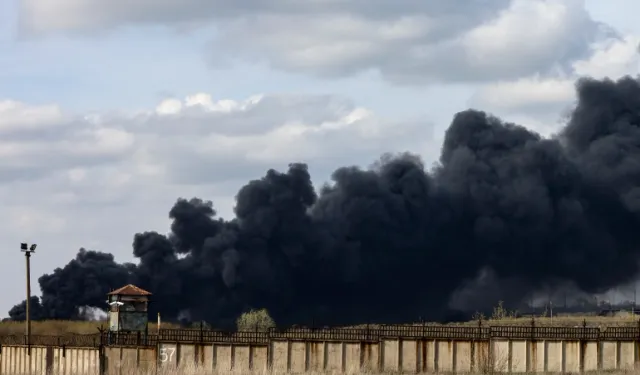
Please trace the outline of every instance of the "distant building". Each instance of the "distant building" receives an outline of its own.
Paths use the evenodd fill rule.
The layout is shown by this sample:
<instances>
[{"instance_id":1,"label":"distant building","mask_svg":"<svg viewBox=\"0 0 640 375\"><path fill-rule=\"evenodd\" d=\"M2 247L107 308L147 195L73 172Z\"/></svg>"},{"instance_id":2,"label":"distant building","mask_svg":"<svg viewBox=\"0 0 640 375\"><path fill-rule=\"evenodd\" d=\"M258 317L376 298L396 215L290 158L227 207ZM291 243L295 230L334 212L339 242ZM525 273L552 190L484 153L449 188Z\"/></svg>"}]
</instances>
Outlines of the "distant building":
<instances>
[{"instance_id":1,"label":"distant building","mask_svg":"<svg viewBox=\"0 0 640 375\"><path fill-rule=\"evenodd\" d=\"M150 300L151 293L131 284L108 293L109 315L109 330L113 332L122 331L146 331L148 322L148 307Z\"/></svg>"}]
</instances>

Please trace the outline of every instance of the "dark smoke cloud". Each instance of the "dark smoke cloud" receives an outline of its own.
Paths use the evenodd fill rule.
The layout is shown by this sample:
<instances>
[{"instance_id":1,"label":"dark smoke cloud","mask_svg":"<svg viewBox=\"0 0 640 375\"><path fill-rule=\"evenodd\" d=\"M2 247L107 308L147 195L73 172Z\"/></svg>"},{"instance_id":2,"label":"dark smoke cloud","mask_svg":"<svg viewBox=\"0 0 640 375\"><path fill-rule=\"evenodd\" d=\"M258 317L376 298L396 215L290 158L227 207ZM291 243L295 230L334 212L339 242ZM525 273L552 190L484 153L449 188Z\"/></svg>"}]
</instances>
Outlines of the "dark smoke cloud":
<instances>
[{"instance_id":1,"label":"dark smoke cloud","mask_svg":"<svg viewBox=\"0 0 640 375\"><path fill-rule=\"evenodd\" d=\"M43 294L40 310L45 317L74 318L78 306L104 307L105 293L130 281L154 292L154 309L170 320L183 316L228 327L240 313L251 308L267 308L279 324L341 324L415 321L418 317L443 318L454 295L488 272L493 280L506 281L499 291L487 287L486 300L501 297L524 300L531 293L568 282L584 292L597 293L632 280L638 273L640 249L640 82L629 77L616 81L583 79L577 83L578 102L566 126L557 137L546 139L524 127L502 121L483 112L470 110L456 114L446 134L438 165L427 170L418 157L409 154L387 155L367 170L348 166L334 171L331 182L316 192L305 164L291 164L285 173L269 170L265 176L244 186L237 195L236 218L230 221L217 219L211 201L179 199L168 215L173 221L169 237L151 232L134 235L133 250L140 265L118 265L110 254L82 250L67 266L39 279ZM473 299L457 298L456 304L474 310L483 298L476 294ZM15 307L11 317L20 317L20 307Z\"/></svg>"}]
</instances>

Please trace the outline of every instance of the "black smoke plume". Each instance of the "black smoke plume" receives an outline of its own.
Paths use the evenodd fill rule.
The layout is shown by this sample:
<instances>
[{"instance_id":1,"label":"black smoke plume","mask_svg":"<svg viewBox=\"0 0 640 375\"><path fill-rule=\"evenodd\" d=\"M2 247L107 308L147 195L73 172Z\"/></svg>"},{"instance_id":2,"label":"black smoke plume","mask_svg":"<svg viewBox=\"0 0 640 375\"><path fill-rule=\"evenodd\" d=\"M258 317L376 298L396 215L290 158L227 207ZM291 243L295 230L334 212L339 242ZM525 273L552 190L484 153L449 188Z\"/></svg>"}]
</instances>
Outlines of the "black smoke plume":
<instances>
[{"instance_id":1,"label":"black smoke plume","mask_svg":"<svg viewBox=\"0 0 640 375\"><path fill-rule=\"evenodd\" d=\"M418 157L408 154L385 156L368 170L348 166L334 171L331 182L316 192L305 164L291 164L284 174L270 169L263 178L250 182L237 193L236 219L229 221L217 218L211 201L179 199L168 215L173 221L169 237L151 231L134 235L133 252L140 264L117 264L110 254L82 250L68 265L38 279L43 293L37 310L42 318L74 318L80 306L105 307L105 293L130 281L154 293L153 308L169 320L185 316L223 327L230 326L238 315L251 308L267 308L279 324L342 324L415 321L419 317L443 319L453 294L488 270L495 279L509 281L500 289L503 295L522 300L535 291L569 282L587 293L601 292L635 278L639 272L640 238L640 81L627 77L617 81L584 79L577 82L577 103L567 123L557 136L545 138L526 128L505 122L475 109L457 113L446 133L439 163L427 170ZM20 318L21 306L12 309L12 317Z\"/></svg>"}]
</instances>

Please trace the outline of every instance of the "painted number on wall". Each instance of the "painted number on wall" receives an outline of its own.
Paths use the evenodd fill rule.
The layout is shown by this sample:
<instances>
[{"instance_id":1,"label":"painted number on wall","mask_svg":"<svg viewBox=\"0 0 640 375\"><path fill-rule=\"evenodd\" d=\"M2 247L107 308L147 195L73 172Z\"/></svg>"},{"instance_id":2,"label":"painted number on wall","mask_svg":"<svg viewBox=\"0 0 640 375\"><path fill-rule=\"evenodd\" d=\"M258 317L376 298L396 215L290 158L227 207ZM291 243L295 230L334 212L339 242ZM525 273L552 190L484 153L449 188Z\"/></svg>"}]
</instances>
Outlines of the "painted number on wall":
<instances>
[{"instance_id":1,"label":"painted number on wall","mask_svg":"<svg viewBox=\"0 0 640 375\"><path fill-rule=\"evenodd\" d=\"M175 348L162 348L160 351L160 361L163 363L168 362L172 362L172 360L176 350Z\"/></svg>"}]
</instances>

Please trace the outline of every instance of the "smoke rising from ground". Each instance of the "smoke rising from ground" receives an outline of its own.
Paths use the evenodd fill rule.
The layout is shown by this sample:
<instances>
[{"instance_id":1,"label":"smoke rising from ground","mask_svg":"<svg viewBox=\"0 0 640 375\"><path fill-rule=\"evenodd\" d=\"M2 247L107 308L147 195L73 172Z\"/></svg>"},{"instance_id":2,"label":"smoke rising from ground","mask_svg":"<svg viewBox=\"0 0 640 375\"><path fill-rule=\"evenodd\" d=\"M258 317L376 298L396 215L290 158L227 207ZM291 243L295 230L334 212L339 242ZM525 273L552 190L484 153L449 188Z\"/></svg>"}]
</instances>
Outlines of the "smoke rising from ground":
<instances>
[{"instance_id":1,"label":"smoke rising from ground","mask_svg":"<svg viewBox=\"0 0 640 375\"><path fill-rule=\"evenodd\" d=\"M456 114L446 134L438 165L427 170L418 157L410 154L385 155L370 170L347 166L334 171L331 182L316 192L305 164L291 164L286 172L269 170L263 178L249 182L237 194L236 219L228 221L217 218L211 202L198 199L179 199L168 214L173 221L170 237L153 232L135 234L132 249L140 264L117 264L110 254L81 250L72 262L38 279L44 296L35 309L44 318L74 318L79 306L105 307L105 293L130 281L154 293L152 308L168 320L184 315L220 326L230 326L239 314L251 308L267 308L279 324L342 324L415 321L419 317L443 319L454 296L456 307L474 310L485 301L526 299L532 292L570 283L586 293L597 293L631 280L639 273L640 240L640 82L627 76L619 81L583 79L577 83L578 102L567 124L557 137L545 138L521 126L504 122L481 111L469 110ZM489 269L492 279L506 281L498 288L479 288L490 292L467 299L459 296ZM10 314L17 317L23 309L19 304Z\"/></svg>"}]
</instances>

